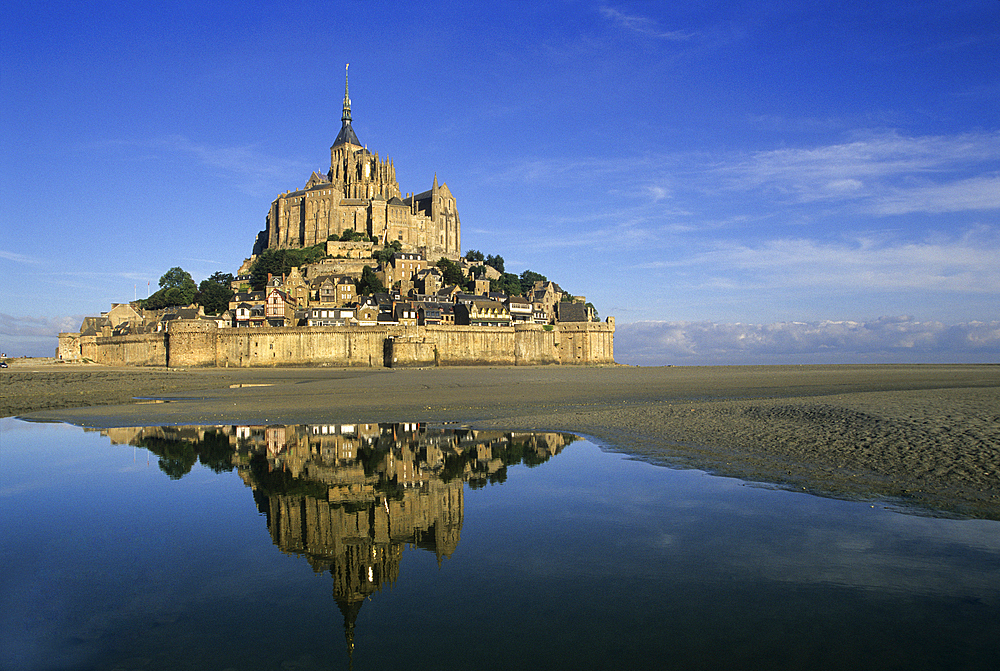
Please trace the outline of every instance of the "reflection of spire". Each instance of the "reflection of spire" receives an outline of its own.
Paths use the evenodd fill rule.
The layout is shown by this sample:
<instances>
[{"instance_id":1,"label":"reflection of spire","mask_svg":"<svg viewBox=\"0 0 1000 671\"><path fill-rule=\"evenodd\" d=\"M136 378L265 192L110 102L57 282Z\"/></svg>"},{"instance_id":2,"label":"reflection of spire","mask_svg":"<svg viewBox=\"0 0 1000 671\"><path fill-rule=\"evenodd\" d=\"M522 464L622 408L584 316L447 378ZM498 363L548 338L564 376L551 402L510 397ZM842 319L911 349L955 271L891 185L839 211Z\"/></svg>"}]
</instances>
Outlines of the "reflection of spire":
<instances>
[{"instance_id":1,"label":"reflection of spire","mask_svg":"<svg viewBox=\"0 0 1000 671\"><path fill-rule=\"evenodd\" d=\"M344 628L348 654L349 658L349 668L353 668L354 632L355 624L357 617L364 602L364 599L346 600L335 596L335 600L344 618Z\"/></svg>"},{"instance_id":2,"label":"reflection of spire","mask_svg":"<svg viewBox=\"0 0 1000 671\"><path fill-rule=\"evenodd\" d=\"M257 430L258 440L245 439L240 448L250 453L238 459L240 474L252 489L259 511L264 514L274 543L285 553L304 557L317 573L330 571L333 597L344 617L344 636L352 665L356 622L364 601L397 580L405 547L433 552L440 568L459 545L464 513L464 489L467 482L501 482L506 466L518 463L538 465L559 452L572 437L555 434L514 434L446 429L429 430L421 425L351 425L281 426L281 451L267 449L274 444L267 430Z\"/></svg>"},{"instance_id":3,"label":"reflection of spire","mask_svg":"<svg viewBox=\"0 0 1000 671\"><path fill-rule=\"evenodd\" d=\"M130 443L160 457L162 464L172 465L168 475L182 478L197 461L219 472L236 467L245 484L251 487L258 510L264 516L274 544L283 552L304 557L318 574L329 570L333 584L333 597L343 616L347 650L353 665L355 624L364 601L398 579L404 547L434 552L439 566L457 550L463 524L465 483L503 483L506 467L520 462L533 467L548 460L576 437L560 434L518 434L460 429L429 429L424 424L291 425L158 427L101 430L114 443ZM349 115L349 98L345 79L345 108ZM344 126L354 136L347 119Z\"/></svg>"}]
</instances>

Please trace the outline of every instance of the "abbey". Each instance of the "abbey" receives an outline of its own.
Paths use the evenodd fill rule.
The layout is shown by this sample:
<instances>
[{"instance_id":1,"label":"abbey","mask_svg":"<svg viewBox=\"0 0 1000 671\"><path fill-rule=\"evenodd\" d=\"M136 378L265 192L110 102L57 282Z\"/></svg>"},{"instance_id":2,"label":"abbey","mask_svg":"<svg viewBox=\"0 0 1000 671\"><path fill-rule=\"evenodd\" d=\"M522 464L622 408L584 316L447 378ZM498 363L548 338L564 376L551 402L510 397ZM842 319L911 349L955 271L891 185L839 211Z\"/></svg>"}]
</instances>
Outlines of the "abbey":
<instances>
[{"instance_id":1,"label":"abbey","mask_svg":"<svg viewBox=\"0 0 1000 671\"><path fill-rule=\"evenodd\" d=\"M331 166L324 175L314 171L301 189L280 194L271 204L264 231L258 235L253 254L230 279L228 310L210 317L197 305L145 309L142 302L115 305L110 312L85 320L78 333L60 333L58 358L68 361L88 360L110 365L250 367L273 366L406 367L466 365L613 365L614 317L600 323L585 297L570 295L553 282L516 276L490 265L481 253L462 258L459 219L455 200L448 187L434 178L430 191L402 195L393 163L363 147L353 127L346 79L341 128L331 148ZM267 278L251 288L254 266L264 251L318 247L319 259L277 271L266 269ZM292 254L267 254L268 260Z\"/></svg>"},{"instance_id":2,"label":"abbey","mask_svg":"<svg viewBox=\"0 0 1000 671\"><path fill-rule=\"evenodd\" d=\"M257 254L266 249L301 248L323 243L331 236L339 237L349 229L368 236L380 245L399 241L406 250L421 253L428 259L437 259L443 256L455 260L461 256L460 223L455 199L446 184L439 184L435 174L431 189L420 193L403 195L397 183L394 163L374 153L361 143L352 126L351 104L346 75L341 128L331 148L330 169L325 173L313 172L303 188L281 194L272 202L266 220L266 229L258 237L253 253Z\"/></svg>"}]
</instances>

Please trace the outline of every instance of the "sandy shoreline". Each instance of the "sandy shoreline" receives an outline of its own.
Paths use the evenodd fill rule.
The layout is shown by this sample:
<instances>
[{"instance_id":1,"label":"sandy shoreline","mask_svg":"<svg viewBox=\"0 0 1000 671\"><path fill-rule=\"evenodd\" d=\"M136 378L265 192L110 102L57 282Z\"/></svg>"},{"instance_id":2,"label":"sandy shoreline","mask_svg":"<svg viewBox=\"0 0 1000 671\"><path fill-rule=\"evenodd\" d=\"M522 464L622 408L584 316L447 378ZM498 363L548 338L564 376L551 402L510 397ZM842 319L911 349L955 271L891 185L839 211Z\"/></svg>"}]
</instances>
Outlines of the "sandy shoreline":
<instances>
[{"instance_id":1,"label":"sandy shoreline","mask_svg":"<svg viewBox=\"0 0 1000 671\"><path fill-rule=\"evenodd\" d=\"M56 365L14 367L0 372L1 414L101 427L150 424L339 423L382 421L456 422L481 427L570 431L590 436L604 445L658 463L695 467L721 474L826 494L883 498L972 516L1000 519L1000 365L686 367L668 368L599 367L449 368L420 370L268 369L207 369L175 371ZM132 396L172 397L168 403L135 404Z\"/></svg>"}]
</instances>

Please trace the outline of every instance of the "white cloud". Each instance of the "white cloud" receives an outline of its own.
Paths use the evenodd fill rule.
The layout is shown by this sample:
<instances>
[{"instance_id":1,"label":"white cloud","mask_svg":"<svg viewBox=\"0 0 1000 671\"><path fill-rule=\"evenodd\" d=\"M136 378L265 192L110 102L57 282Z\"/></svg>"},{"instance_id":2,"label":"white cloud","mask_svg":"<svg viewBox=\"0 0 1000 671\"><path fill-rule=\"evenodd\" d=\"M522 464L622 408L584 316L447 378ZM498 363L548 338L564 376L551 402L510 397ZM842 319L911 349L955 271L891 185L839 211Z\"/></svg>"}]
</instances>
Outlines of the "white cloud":
<instances>
[{"instance_id":1,"label":"white cloud","mask_svg":"<svg viewBox=\"0 0 1000 671\"><path fill-rule=\"evenodd\" d=\"M922 322L908 316L880 318L869 322L846 321L786 322L759 324L649 321L618 325L616 335L616 360L622 363L647 365L684 364L798 363L899 362L1000 362L1000 321L962 323L949 325L935 321Z\"/></svg>"},{"instance_id":2,"label":"white cloud","mask_svg":"<svg viewBox=\"0 0 1000 671\"><path fill-rule=\"evenodd\" d=\"M0 312L0 349L9 356L52 357L58 344L57 335L61 332L77 332L83 320L84 315L46 317L26 316L15 316Z\"/></svg>"},{"instance_id":3,"label":"white cloud","mask_svg":"<svg viewBox=\"0 0 1000 671\"><path fill-rule=\"evenodd\" d=\"M858 132L849 141L803 148L787 148L749 153L649 153L625 157L592 156L565 160L555 155L492 166L483 166L481 174L512 189L529 187L536 194L542 184L556 211L569 222L585 218L589 227L599 227L611 232L624 221L641 221L654 237L664 230L683 231L717 230L720 220L751 226L755 221L768 226L840 224L914 213L980 213L1000 210L1000 132L963 133L950 136L904 136L894 131ZM583 234L586 229L576 226L574 236Z\"/></svg>"},{"instance_id":4,"label":"white cloud","mask_svg":"<svg viewBox=\"0 0 1000 671\"><path fill-rule=\"evenodd\" d=\"M748 290L785 290L797 292L807 289L882 291L914 290L919 291L941 291L971 294L1000 293L1000 266L995 262L1000 256L1000 235L992 227L978 226L954 236L939 235L916 241L898 240L887 234L872 235L832 241L821 241L803 238L777 238L753 244L729 240L710 241L699 250L692 249L680 257L655 260L636 266L641 269L683 270L696 273L702 286L723 284Z\"/></svg>"},{"instance_id":5,"label":"white cloud","mask_svg":"<svg viewBox=\"0 0 1000 671\"><path fill-rule=\"evenodd\" d=\"M0 335L22 337L29 336L56 336L59 332L78 331L84 317L79 315L49 317L17 316L0 313Z\"/></svg>"},{"instance_id":6,"label":"white cloud","mask_svg":"<svg viewBox=\"0 0 1000 671\"><path fill-rule=\"evenodd\" d=\"M943 184L923 184L906 187L895 187L887 194L873 200L871 208L874 213L884 215L904 214L914 212L929 212L934 213L1000 209L1000 175L985 175Z\"/></svg>"},{"instance_id":7,"label":"white cloud","mask_svg":"<svg viewBox=\"0 0 1000 671\"><path fill-rule=\"evenodd\" d=\"M204 164L228 173L241 184L241 188L252 194L269 190L272 184L288 183L289 175L295 175L295 180L302 179L302 175L310 169L304 163L277 158L261 154L254 145L234 146L217 146L193 141L185 137L177 135L158 140L155 144L172 151L188 153L196 157Z\"/></svg>"},{"instance_id":8,"label":"white cloud","mask_svg":"<svg viewBox=\"0 0 1000 671\"><path fill-rule=\"evenodd\" d=\"M661 29L655 20L644 16L628 15L610 7L601 7L600 11L607 18L612 20L621 26L629 30L643 35L661 39L676 41L683 41L691 39L695 34L678 31L666 31Z\"/></svg>"},{"instance_id":9,"label":"white cloud","mask_svg":"<svg viewBox=\"0 0 1000 671\"><path fill-rule=\"evenodd\" d=\"M0 250L0 258L15 262L15 263L32 264L40 264L41 260L36 258L21 254L4 250Z\"/></svg>"},{"instance_id":10,"label":"white cloud","mask_svg":"<svg viewBox=\"0 0 1000 671\"><path fill-rule=\"evenodd\" d=\"M737 191L763 191L783 199L801 202L856 200L863 202L863 209L872 214L882 215L915 212L947 212L1000 209L1000 179L994 171L1000 159L1000 132L967 133L950 136L905 136L892 132L858 133L853 141L809 148L788 148L758 152L743 156L724 157L707 172L727 189Z\"/></svg>"}]
</instances>

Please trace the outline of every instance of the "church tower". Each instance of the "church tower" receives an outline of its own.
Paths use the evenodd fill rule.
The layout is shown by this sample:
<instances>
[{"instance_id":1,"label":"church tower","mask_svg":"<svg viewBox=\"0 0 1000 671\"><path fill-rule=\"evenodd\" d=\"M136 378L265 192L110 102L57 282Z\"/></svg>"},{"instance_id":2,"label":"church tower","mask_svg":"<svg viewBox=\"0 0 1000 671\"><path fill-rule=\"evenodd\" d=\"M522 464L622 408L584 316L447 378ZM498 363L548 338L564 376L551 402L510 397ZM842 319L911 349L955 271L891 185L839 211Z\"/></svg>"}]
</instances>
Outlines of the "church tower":
<instances>
[{"instance_id":1,"label":"church tower","mask_svg":"<svg viewBox=\"0 0 1000 671\"><path fill-rule=\"evenodd\" d=\"M330 150L330 167L326 174L315 170L301 189L280 193L272 203L266 222L266 229L258 238L254 253L270 248L276 249L309 247L341 236L346 230L353 230L380 244L398 241L406 251L419 252L429 259L444 256L457 260L461 253L459 220L455 200L446 184L438 182L436 174L431 190L404 198L397 181L394 163L388 159L383 160L360 141L353 127L352 105L349 93L348 64L345 68L345 89L342 106L341 127Z\"/></svg>"}]
</instances>

